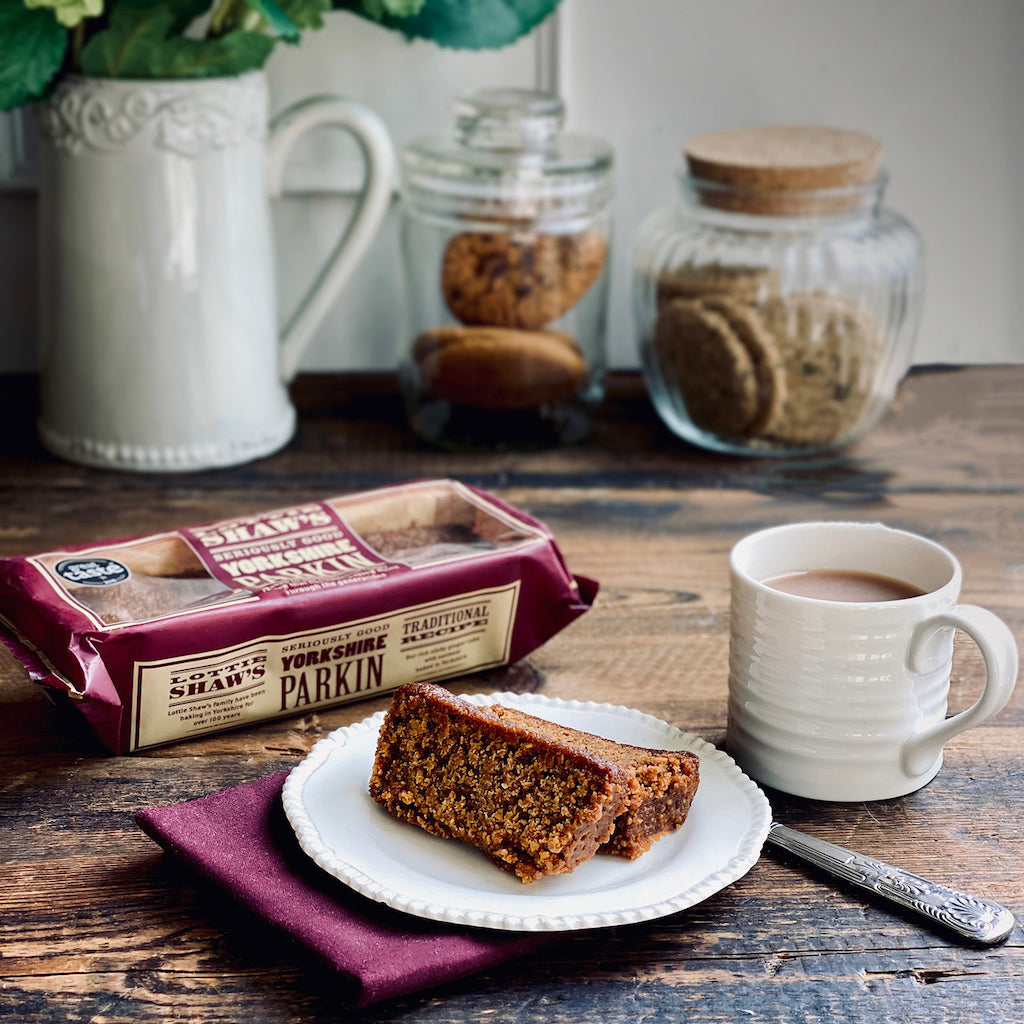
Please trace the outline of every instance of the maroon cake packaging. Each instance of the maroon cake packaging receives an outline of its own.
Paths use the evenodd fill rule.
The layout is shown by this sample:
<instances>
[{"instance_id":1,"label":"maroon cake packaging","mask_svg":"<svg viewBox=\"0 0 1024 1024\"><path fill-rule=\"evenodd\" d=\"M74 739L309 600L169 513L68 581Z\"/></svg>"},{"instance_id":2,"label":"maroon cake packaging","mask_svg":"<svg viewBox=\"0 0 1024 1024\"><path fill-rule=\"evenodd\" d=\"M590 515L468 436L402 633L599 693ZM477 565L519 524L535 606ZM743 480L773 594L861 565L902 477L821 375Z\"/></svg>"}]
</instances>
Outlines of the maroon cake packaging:
<instances>
[{"instance_id":1,"label":"maroon cake packaging","mask_svg":"<svg viewBox=\"0 0 1024 1024\"><path fill-rule=\"evenodd\" d=\"M518 661L590 608L598 584L570 573L547 526L484 491L450 480L427 480L152 535L0 560L0 636L34 679L77 706L109 749L124 753L379 695L405 682L449 679Z\"/></svg>"}]
</instances>

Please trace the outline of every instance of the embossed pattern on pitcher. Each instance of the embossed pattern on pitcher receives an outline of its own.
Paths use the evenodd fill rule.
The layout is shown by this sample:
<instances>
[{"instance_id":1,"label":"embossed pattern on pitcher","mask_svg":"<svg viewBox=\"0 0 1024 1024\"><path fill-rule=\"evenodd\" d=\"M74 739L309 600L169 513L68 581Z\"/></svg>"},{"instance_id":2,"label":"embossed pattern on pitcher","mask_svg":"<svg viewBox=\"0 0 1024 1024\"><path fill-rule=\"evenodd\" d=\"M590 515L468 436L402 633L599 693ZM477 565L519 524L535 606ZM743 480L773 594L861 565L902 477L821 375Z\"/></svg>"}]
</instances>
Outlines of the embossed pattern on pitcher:
<instances>
[{"instance_id":1,"label":"embossed pattern on pitcher","mask_svg":"<svg viewBox=\"0 0 1024 1024\"><path fill-rule=\"evenodd\" d=\"M133 82L94 81L73 78L61 83L50 102L40 107L37 116L41 135L63 150L74 155L86 149L106 151L146 145L187 158L237 145L246 140L259 140L265 132L265 105L260 91L252 89L248 75L235 79L200 80L204 88L191 90L187 83Z\"/></svg>"}]
</instances>

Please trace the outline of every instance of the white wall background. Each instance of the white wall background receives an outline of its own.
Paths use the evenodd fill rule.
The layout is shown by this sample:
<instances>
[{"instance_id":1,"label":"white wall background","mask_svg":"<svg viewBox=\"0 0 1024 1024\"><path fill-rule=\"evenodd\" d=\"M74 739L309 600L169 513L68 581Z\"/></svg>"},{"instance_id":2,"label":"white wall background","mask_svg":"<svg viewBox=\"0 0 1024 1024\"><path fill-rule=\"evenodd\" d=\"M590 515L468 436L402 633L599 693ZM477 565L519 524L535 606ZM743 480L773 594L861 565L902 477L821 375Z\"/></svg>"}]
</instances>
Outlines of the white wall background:
<instances>
[{"instance_id":1,"label":"white wall background","mask_svg":"<svg viewBox=\"0 0 1024 1024\"><path fill-rule=\"evenodd\" d=\"M483 84L556 86L568 104L570 129L610 139L617 152L616 232L609 347L613 367L637 366L629 307L629 247L637 225L650 209L673 201L681 143L697 132L764 123L819 123L866 130L883 139L891 182L887 200L921 229L928 253L928 284L916 362L1024 362L1024 204L1019 182L1024 162L1024 3L1018 0L598 0L564 0L556 22L502 52L445 52L427 42L411 43L343 13L330 16L326 30L310 35L299 48L278 48L268 67L275 111L310 93L336 92L361 99L379 112L399 146L414 135L445 130L452 95ZM291 170L288 195L275 206L282 316L294 305L313 269L340 229L359 179L355 158L338 136L326 134L310 143ZM10 117L0 127L0 371L35 369L32 145ZM396 218L394 212L305 356L301 369L390 368L395 360Z\"/></svg>"}]
</instances>

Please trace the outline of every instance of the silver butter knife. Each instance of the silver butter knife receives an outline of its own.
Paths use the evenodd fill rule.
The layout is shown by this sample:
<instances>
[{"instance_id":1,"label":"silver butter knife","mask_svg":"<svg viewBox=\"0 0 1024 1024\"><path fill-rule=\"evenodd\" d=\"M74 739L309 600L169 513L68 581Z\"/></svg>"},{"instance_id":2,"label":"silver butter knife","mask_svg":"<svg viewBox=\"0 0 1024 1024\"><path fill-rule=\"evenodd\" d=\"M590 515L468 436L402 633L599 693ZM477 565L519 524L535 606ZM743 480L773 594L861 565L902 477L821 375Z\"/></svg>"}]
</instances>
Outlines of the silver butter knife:
<instances>
[{"instance_id":1,"label":"silver butter knife","mask_svg":"<svg viewBox=\"0 0 1024 1024\"><path fill-rule=\"evenodd\" d=\"M935 883L885 863L802 833L773 821L767 836L768 843L790 853L838 878L920 915L969 941L991 946L1006 939L1014 927L1014 917L1006 907L942 884Z\"/></svg>"}]
</instances>

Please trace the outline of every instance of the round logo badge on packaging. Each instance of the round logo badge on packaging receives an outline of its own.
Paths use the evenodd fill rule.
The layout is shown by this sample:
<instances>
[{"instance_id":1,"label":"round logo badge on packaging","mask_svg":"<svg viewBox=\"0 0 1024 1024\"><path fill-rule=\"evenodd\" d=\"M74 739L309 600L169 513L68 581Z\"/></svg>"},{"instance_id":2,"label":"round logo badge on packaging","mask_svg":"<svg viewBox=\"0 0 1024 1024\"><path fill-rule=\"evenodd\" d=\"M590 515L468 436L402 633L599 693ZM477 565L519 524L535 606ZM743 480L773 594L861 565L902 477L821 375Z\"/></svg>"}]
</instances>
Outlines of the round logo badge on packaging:
<instances>
[{"instance_id":1,"label":"round logo badge on packaging","mask_svg":"<svg viewBox=\"0 0 1024 1024\"><path fill-rule=\"evenodd\" d=\"M131 576L127 567L114 559L99 557L93 558L69 558L58 563L54 571L65 581L78 585L101 587L124 582Z\"/></svg>"}]
</instances>

